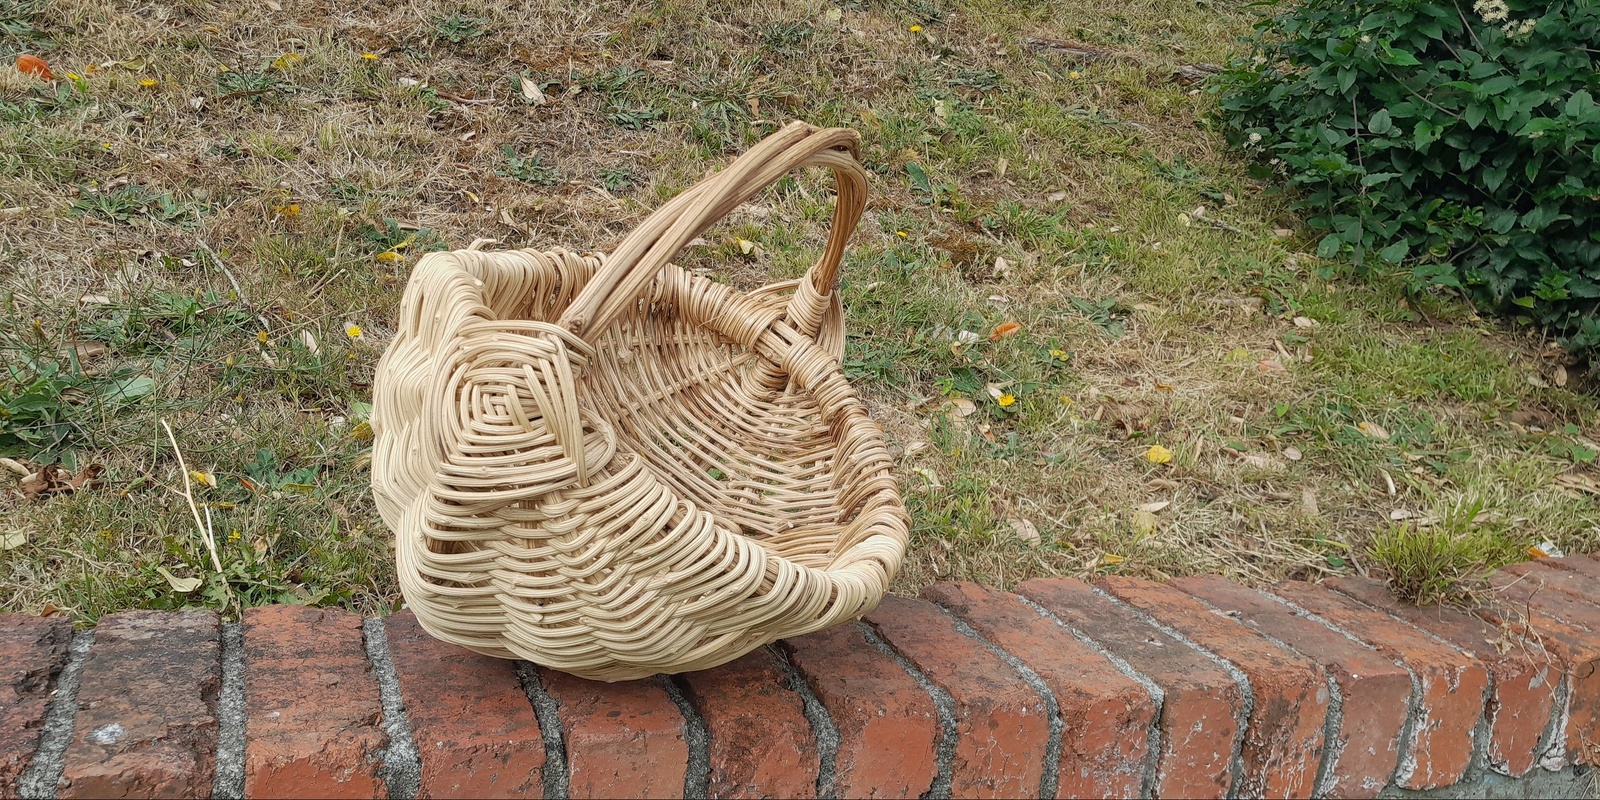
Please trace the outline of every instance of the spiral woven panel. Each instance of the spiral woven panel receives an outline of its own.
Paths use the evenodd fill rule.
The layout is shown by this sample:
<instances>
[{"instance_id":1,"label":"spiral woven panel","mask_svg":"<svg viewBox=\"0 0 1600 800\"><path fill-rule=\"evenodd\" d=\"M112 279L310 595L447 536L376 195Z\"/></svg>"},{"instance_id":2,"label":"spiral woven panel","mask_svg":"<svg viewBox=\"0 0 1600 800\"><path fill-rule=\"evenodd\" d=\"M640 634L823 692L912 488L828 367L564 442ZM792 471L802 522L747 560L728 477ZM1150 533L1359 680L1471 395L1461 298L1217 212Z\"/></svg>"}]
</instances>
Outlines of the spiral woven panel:
<instances>
[{"instance_id":1,"label":"spiral woven panel","mask_svg":"<svg viewBox=\"0 0 1600 800\"><path fill-rule=\"evenodd\" d=\"M839 263L865 203L866 186L855 132L792 123L652 214L607 256L531 250L492 252L476 249L428 254L416 266L403 299L398 332L375 377L373 487L379 511L396 536L398 575L406 601L424 628L437 637L492 656L523 659L588 678L614 681L714 667L770 642L860 617L878 604L903 557L909 525L880 430L842 373L843 315L835 288ZM838 183L828 245L805 277L744 293L668 263L689 240L772 183L799 167L827 167Z\"/></svg>"}]
</instances>

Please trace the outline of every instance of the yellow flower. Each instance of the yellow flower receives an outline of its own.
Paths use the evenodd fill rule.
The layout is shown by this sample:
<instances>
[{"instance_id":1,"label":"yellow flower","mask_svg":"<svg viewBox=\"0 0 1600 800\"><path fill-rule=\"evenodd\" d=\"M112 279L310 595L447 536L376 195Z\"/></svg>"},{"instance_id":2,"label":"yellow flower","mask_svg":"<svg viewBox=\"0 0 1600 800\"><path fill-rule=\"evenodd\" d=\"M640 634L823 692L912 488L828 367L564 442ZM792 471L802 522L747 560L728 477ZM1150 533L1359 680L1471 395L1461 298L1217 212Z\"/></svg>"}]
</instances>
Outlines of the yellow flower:
<instances>
[{"instance_id":1,"label":"yellow flower","mask_svg":"<svg viewBox=\"0 0 1600 800\"><path fill-rule=\"evenodd\" d=\"M146 78L139 81L139 86L147 89L152 88L158 85L159 81L152 78Z\"/></svg>"},{"instance_id":2,"label":"yellow flower","mask_svg":"<svg viewBox=\"0 0 1600 800\"><path fill-rule=\"evenodd\" d=\"M361 59L369 61L375 61L379 60L379 56L374 53L369 52L363 53L360 57Z\"/></svg>"},{"instance_id":3,"label":"yellow flower","mask_svg":"<svg viewBox=\"0 0 1600 800\"><path fill-rule=\"evenodd\" d=\"M1070 71L1068 74L1069 79L1077 79L1082 77L1081 72L1077 71Z\"/></svg>"},{"instance_id":4,"label":"yellow flower","mask_svg":"<svg viewBox=\"0 0 1600 800\"><path fill-rule=\"evenodd\" d=\"M384 262L395 262L403 260L403 256L399 253L392 250L377 253L374 257L375 259Z\"/></svg>"},{"instance_id":5,"label":"yellow flower","mask_svg":"<svg viewBox=\"0 0 1600 800\"><path fill-rule=\"evenodd\" d=\"M1152 445L1143 457L1151 463L1159 465L1170 463L1175 456L1171 450L1160 445Z\"/></svg>"},{"instance_id":6,"label":"yellow flower","mask_svg":"<svg viewBox=\"0 0 1600 800\"><path fill-rule=\"evenodd\" d=\"M1016 396L1006 393L1000 396L997 400L998 405L1002 407L1008 407L1014 405L1016 402Z\"/></svg>"},{"instance_id":7,"label":"yellow flower","mask_svg":"<svg viewBox=\"0 0 1600 800\"><path fill-rule=\"evenodd\" d=\"M362 337L363 333L362 329L358 326L354 324L349 324L345 330L348 337L352 339L358 339Z\"/></svg>"},{"instance_id":8,"label":"yellow flower","mask_svg":"<svg viewBox=\"0 0 1600 800\"><path fill-rule=\"evenodd\" d=\"M76 73L72 72L67 72L66 77L74 81L78 81L82 79L82 76Z\"/></svg>"},{"instance_id":9,"label":"yellow flower","mask_svg":"<svg viewBox=\"0 0 1600 800\"><path fill-rule=\"evenodd\" d=\"M908 237L908 232L904 230L898 230L895 232L897 236L904 238Z\"/></svg>"},{"instance_id":10,"label":"yellow flower","mask_svg":"<svg viewBox=\"0 0 1600 800\"><path fill-rule=\"evenodd\" d=\"M292 53L287 53L280 56L272 62L272 67L281 71L285 71L293 67L301 58L298 54Z\"/></svg>"},{"instance_id":11,"label":"yellow flower","mask_svg":"<svg viewBox=\"0 0 1600 800\"><path fill-rule=\"evenodd\" d=\"M228 540L231 542L236 542L240 540L241 536L241 532L238 530L234 530L229 533Z\"/></svg>"},{"instance_id":12,"label":"yellow flower","mask_svg":"<svg viewBox=\"0 0 1600 800\"><path fill-rule=\"evenodd\" d=\"M284 206L274 206L273 211L283 217L293 217L298 215L301 209L298 204L292 203Z\"/></svg>"},{"instance_id":13,"label":"yellow flower","mask_svg":"<svg viewBox=\"0 0 1600 800\"><path fill-rule=\"evenodd\" d=\"M258 331L256 335L259 343L264 344L268 343L268 335L266 331Z\"/></svg>"},{"instance_id":14,"label":"yellow flower","mask_svg":"<svg viewBox=\"0 0 1600 800\"><path fill-rule=\"evenodd\" d=\"M914 24L909 27L909 31L913 33L917 33L923 30L922 26L918 24Z\"/></svg>"},{"instance_id":15,"label":"yellow flower","mask_svg":"<svg viewBox=\"0 0 1600 800\"><path fill-rule=\"evenodd\" d=\"M1064 350L1058 349L1053 349L1049 351L1049 355L1053 358L1060 360L1067 360L1067 354Z\"/></svg>"}]
</instances>

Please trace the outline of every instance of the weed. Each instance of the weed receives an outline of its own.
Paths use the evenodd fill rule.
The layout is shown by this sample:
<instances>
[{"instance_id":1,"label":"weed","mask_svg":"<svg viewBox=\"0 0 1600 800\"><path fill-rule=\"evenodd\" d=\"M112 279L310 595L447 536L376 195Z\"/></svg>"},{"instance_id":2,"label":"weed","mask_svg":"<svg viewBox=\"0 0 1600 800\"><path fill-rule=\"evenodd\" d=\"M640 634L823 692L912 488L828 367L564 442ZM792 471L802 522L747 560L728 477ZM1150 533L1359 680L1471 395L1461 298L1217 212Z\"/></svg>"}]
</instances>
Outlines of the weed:
<instances>
[{"instance_id":1,"label":"weed","mask_svg":"<svg viewBox=\"0 0 1600 800\"><path fill-rule=\"evenodd\" d=\"M504 145L501 150L503 157L503 166L495 174L535 185L548 186L559 184L560 180L554 168L542 163L541 154L535 153L530 156L520 156L512 145Z\"/></svg>"},{"instance_id":2,"label":"weed","mask_svg":"<svg viewBox=\"0 0 1600 800\"><path fill-rule=\"evenodd\" d=\"M141 217L168 224L185 225L195 222L202 208L195 203L179 203L169 194L156 194L142 186L131 184L104 192L96 192L86 188L79 189L83 196L71 205L69 212L75 215L90 216L126 224Z\"/></svg>"},{"instance_id":3,"label":"weed","mask_svg":"<svg viewBox=\"0 0 1600 800\"><path fill-rule=\"evenodd\" d=\"M447 16L435 17L434 22L434 34L436 39L455 44L461 44L469 40L485 36L487 21L481 18L467 15L458 11Z\"/></svg>"},{"instance_id":4,"label":"weed","mask_svg":"<svg viewBox=\"0 0 1600 800\"><path fill-rule=\"evenodd\" d=\"M1478 582L1494 569L1519 558L1519 548L1494 526L1479 526L1478 517L1484 510L1481 499L1457 502L1443 508L1437 524L1426 528L1411 522L1401 522L1383 529L1373 536L1366 552L1373 565L1384 574L1391 588L1399 597L1421 605L1463 600L1480 588Z\"/></svg>"},{"instance_id":5,"label":"weed","mask_svg":"<svg viewBox=\"0 0 1600 800\"><path fill-rule=\"evenodd\" d=\"M257 98L262 95L283 90L287 86L280 76L269 68L264 68L259 70L251 71L228 70L221 73L216 78L217 90L219 95Z\"/></svg>"},{"instance_id":6,"label":"weed","mask_svg":"<svg viewBox=\"0 0 1600 800\"><path fill-rule=\"evenodd\" d=\"M634 188L641 183L641 178L630 170L619 168L607 168L600 171L599 176L601 182L605 189L614 194L625 192Z\"/></svg>"}]
</instances>

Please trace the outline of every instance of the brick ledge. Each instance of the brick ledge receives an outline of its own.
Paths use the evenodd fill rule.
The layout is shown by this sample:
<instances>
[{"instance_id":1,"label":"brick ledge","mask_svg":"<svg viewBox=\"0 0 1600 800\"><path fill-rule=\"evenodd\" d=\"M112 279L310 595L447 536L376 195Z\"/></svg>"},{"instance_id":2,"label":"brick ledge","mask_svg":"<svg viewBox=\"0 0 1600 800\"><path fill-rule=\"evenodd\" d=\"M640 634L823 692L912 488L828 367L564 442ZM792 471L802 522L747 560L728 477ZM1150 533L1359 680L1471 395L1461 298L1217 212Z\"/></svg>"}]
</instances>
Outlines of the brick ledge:
<instances>
[{"instance_id":1,"label":"brick ledge","mask_svg":"<svg viewBox=\"0 0 1600 800\"><path fill-rule=\"evenodd\" d=\"M1600 749L1600 561L1578 556L1516 564L1495 575L1496 602L1474 609L1420 609L1397 602L1376 582L1344 577L1321 585L1287 582L1261 593L1210 577L1167 585L1114 576L1092 585L1065 579L1027 581L1010 594L966 583L931 586L919 600L891 597L864 620L768 647L712 671L617 684L594 683L529 665L478 656L427 636L408 612L366 621L342 610L284 606L249 609L239 624L222 625L212 612L123 612L75 635L64 619L0 615L0 796L652 797L1375 796L1399 793L1582 794Z\"/></svg>"}]
</instances>

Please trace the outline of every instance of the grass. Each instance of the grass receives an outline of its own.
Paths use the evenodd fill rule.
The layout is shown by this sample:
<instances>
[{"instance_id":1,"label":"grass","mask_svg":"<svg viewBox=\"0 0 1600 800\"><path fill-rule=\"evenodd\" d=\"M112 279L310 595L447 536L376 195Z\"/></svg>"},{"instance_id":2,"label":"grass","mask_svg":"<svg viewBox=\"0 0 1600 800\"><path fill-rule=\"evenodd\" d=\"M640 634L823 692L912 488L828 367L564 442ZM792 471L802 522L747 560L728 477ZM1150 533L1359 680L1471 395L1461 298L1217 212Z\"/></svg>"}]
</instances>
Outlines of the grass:
<instances>
[{"instance_id":1,"label":"grass","mask_svg":"<svg viewBox=\"0 0 1600 800\"><path fill-rule=\"evenodd\" d=\"M851 336L844 368L863 389L895 452L915 530L898 591L953 577L1005 585L1036 575L1223 573L1253 583L1366 571L1438 595L1430 573L1510 558L1546 539L1573 553L1600 546L1599 419L1589 378L1547 342L1486 320L1448 294L1407 295L1401 276L1356 276L1310 255L1315 238L1205 125L1208 95L1171 77L1180 65L1222 61L1255 12L1244 3L922 0L625 3L379 2L352 16L315 3L279 13L255 4L109 6L0 0L0 57L35 51L53 64L55 85L0 68L0 451L29 473L51 463L86 485L40 493L0 470L0 610L34 612L53 605L85 623L117 608L325 601L371 612L398 603L388 537L369 500L366 401L410 266L422 252L494 236L505 246L604 248L651 210L791 117L860 130L874 196L843 273ZM830 206L821 176L800 176L711 231L679 261L745 288L799 275L820 251ZM214 574L160 420L170 421L215 532L223 573ZM1079 62L1049 41L1101 49L1110 56ZM1021 332L990 341L1005 322Z\"/></svg>"}]
</instances>

